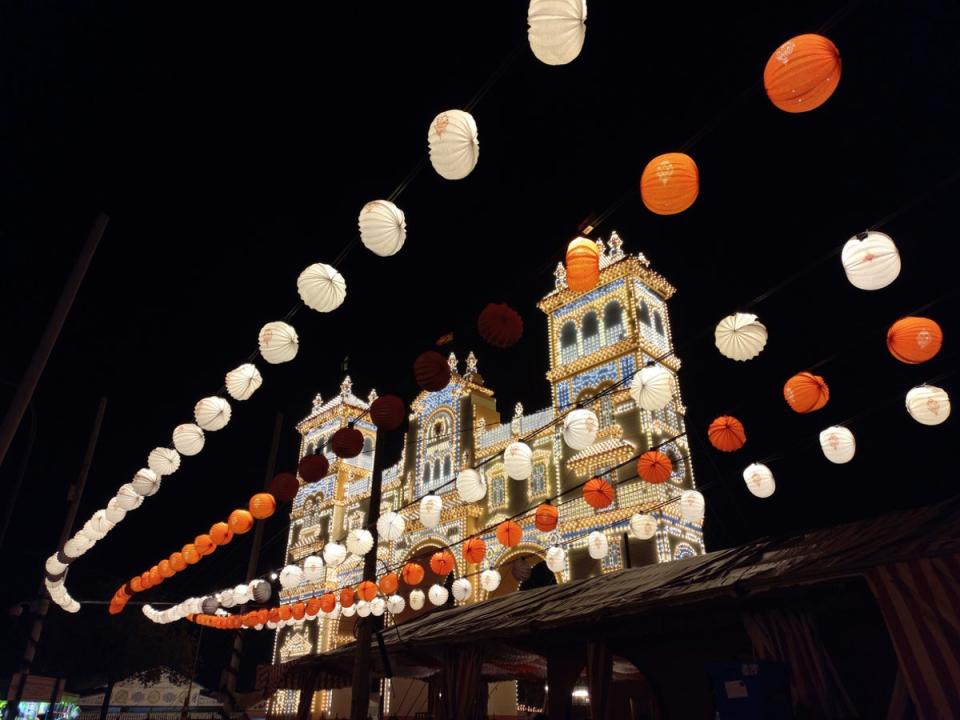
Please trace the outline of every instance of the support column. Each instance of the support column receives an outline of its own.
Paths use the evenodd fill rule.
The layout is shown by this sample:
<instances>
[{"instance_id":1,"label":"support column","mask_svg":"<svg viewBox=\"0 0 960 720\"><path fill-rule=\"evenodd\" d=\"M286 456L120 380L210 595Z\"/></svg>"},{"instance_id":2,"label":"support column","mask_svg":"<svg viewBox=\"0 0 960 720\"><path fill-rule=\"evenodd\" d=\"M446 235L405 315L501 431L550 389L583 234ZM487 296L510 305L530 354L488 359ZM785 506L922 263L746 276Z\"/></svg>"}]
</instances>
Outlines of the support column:
<instances>
[{"instance_id":1,"label":"support column","mask_svg":"<svg viewBox=\"0 0 960 720\"><path fill-rule=\"evenodd\" d=\"M572 716L572 692L578 678L585 664L585 649L581 647L564 653L558 652L547 656L547 716L549 720L570 720Z\"/></svg>"}]
</instances>

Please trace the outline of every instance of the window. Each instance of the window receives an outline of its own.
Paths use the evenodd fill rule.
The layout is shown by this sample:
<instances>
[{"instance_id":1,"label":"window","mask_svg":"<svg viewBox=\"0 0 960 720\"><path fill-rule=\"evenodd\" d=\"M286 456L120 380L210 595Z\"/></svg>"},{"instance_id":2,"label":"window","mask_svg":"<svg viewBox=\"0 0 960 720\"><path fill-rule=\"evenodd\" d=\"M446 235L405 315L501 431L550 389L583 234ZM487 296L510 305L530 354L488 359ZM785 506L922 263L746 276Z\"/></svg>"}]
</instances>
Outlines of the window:
<instances>
[{"instance_id":1,"label":"window","mask_svg":"<svg viewBox=\"0 0 960 720\"><path fill-rule=\"evenodd\" d=\"M622 322L622 307L618 301L612 301L605 306L603 320L605 335L605 344L610 344L615 343L622 339L625 335L624 328Z\"/></svg>"},{"instance_id":2,"label":"window","mask_svg":"<svg viewBox=\"0 0 960 720\"><path fill-rule=\"evenodd\" d=\"M574 360L578 356L577 341L577 332L575 322L569 321L562 326L560 336L560 346L561 362L565 363Z\"/></svg>"},{"instance_id":3,"label":"window","mask_svg":"<svg viewBox=\"0 0 960 720\"><path fill-rule=\"evenodd\" d=\"M495 508L505 505L505 482L503 476L498 476L491 479L490 490L491 505Z\"/></svg>"},{"instance_id":4,"label":"window","mask_svg":"<svg viewBox=\"0 0 960 720\"><path fill-rule=\"evenodd\" d=\"M645 300L641 300L639 306L638 315L639 321L645 325L649 325L651 321L650 316L649 308Z\"/></svg>"},{"instance_id":5,"label":"window","mask_svg":"<svg viewBox=\"0 0 960 720\"><path fill-rule=\"evenodd\" d=\"M531 497L538 497L546 494L546 477L545 464L538 463L534 465L529 485L529 492Z\"/></svg>"},{"instance_id":6,"label":"window","mask_svg":"<svg viewBox=\"0 0 960 720\"><path fill-rule=\"evenodd\" d=\"M368 456L372 455L373 451L373 440L369 437L365 437L363 445L363 454Z\"/></svg>"},{"instance_id":7,"label":"window","mask_svg":"<svg viewBox=\"0 0 960 720\"><path fill-rule=\"evenodd\" d=\"M429 487L431 480L431 466L428 461L425 465L423 476L423 483L425 488Z\"/></svg>"},{"instance_id":8,"label":"window","mask_svg":"<svg viewBox=\"0 0 960 720\"><path fill-rule=\"evenodd\" d=\"M600 335L598 318L596 313L592 311L583 316L582 323L583 353L588 354L594 352L600 348Z\"/></svg>"},{"instance_id":9,"label":"window","mask_svg":"<svg viewBox=\"0 0 960 720\"><path fill-rule=\"evenodd\" d=\"M434 462L434 480L439 481L441 477L441 470L440 461L438 457Z\"/></svg>"},{"instance_id":10,"label":"window","mask_svg":"<svg viewBox=\"0 0 960 720\"><path fill-rule=\"evenodd\" d=\"M659 335L664 335L664 327L661 315L657 310L654 314L654 327L656 331Z\"/></svg>"},{"instance_id":11,"label":"window","mask_svg":"<svg viewBox=\"0 0 960 720\"><path fill-rule=\"evenodd\" d=\"M444 459L443 470L443 477L446 479L451 476L451 459L449 455Z\"/></svg>"}]
</instances>

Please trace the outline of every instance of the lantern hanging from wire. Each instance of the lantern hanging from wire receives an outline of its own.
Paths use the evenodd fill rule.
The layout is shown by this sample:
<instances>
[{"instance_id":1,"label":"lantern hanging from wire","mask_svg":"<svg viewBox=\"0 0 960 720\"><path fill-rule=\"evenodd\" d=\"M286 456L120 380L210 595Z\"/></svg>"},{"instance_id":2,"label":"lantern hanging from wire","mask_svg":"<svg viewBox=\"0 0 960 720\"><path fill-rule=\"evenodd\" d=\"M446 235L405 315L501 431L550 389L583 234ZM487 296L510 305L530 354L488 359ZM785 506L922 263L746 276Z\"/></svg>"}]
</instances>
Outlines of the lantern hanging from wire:
<instances>
[{"instance_id":1,"label":"lantern hanging from wire","mask_svg":"<svg viewBox=\"0 0 960 720\"><path fill-rule=\"evenodd\" d=\"M266 323L261 329L258 338L260 353L269 364L278 364L288 362L294 359L298 352L299 342L296 331L290 324L280 321Z\"/></svg>"},{"instance_id":2,"label":"lantern hanging from wire","mask_svg":"<svg viewBox=\"0 0 960 720\"><path fill-rule=\"evenodd\" d=\"M871 291L881 289L891 284L899 275L901 268L901 261L898 249L890 236L876 231L869 231L850 238L843 247L841 255L841 262L849 282L859 289Z\"/></svg>"},{"instance_id":3,"label":"lantern hanging from wire","mask_svg":"<svg viewBox=\"0 0 960 720\"><path fill-rule=\"evenodd\" d=\"M833 42L820 34L801 34L781 44L768 60L763 73L764 88L768 97L777 108L790 113L807 112L820 106L829 99L839 84L841 73L841 60L839 52Z\"/></svg>"},{"instance_id":4,"label":"lantern hanging from wire","mask_svg":"<svg viewBox=\"0 0 960 720\"><path fill-rule=\"evenodd\" d=\"M587 13L586 0L531 0L528 7L528 38L531 49L535 57L545 64L553 66L566 65L578 57L582 49L585 38Z\"/></svg>"},{"instance_id":5,"label":"lantern hanging from wire","mask_svg":"<svg viewBox=\"0 0 960 720\"><path fill-rule=\"evenodd\" d=\"M894 323L887 332L887 346L891 354L898 360L907 364L917 364L925 362L937 355L941 348L943 340L942 330L938 323L929 318L919 317L904 317Z\"/></svg>"},{"instance_id":6,"label":"lantern hanging from wire","mask_svg":"<svg viewBox=\"0 0 960 720\"><path fill-rule=\"evenodd\" d=\"M931 385L922 385L913 388L906 394L906 409L913 419L922 424L930 426L938 425L946 421L951 411L951 403L948 393L942 388Z\"/></svg>"},{"instance_id":7,"label":"lantern hanging from wire","mask_svg":"<svg viewBox=\"0 0 960 720\"><path fill-rule=\"evenodd\" d=\"M754 314L738 312L727 316L718 323L715 330L715 344L721 354L729 359L737 361L746 361L757 357L765 347L768 340L768 332L766 326Z\"/></svg>"},{"instance_id":8,"label":"lantern hanging from wire","mask_svg":"<svg viewBox=\"0 0 960 720\"><path fill-rule=\"evenodd\" d=\"M365 247L378 256L387 257L396 254L402 247L406 238L406 229L405 216L402 210L389 200L375 200L365 204L361 210L358 219L358 224L361 241Z\"/></svg>"},{"instance_id":9,"label":"lantern hanging from wire","mask_svg":"<svg viewBox=\"0 0 960 720\"><path fill-rule=\"evenodd\" d=\"M693 204L699 194L699 172L696 164L690 156L683 153L672 152L656 156L647 164L641 176L640 185L641 198L645 206L652 212L659 215L671 215L681 213Z\"/></svg>"},{"instance_id":10,"label":"lantern hanging from wire","mask_svg":"<svg viewBox=\"0 0 960 720\"><path fill-rule=\"evenodd\" d=\"M448 180L462 179L471 173L477 164L479 155L478 125L470 113L460 110L448 110L437 115L431 123L428 132L428 140L430 161L437 173Z\"/></svg>"}]
</instances>

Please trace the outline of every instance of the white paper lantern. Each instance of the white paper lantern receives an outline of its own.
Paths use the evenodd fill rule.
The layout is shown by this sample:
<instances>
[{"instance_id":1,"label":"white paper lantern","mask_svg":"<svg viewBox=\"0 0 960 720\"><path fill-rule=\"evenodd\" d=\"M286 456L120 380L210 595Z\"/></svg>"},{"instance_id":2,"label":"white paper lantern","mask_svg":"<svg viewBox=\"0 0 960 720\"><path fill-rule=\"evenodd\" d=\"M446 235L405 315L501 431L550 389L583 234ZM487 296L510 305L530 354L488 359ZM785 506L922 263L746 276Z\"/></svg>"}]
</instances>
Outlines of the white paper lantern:
<instances>
[{"instance_id":1,"label":"white paper lantern","mask_svg":"<svg viewBox=\"0 0 960 720\"><path fill-rule=\"evenodd\" d=\"M346 541L346 546L349 552L359 556L366 555L372 548L374 543L372 535L368 530L359 528L349 531Z\"/></svg>"},{"instance_id":2,"label":"white paper lantern","mask_svg":"<svg viewBox=\"0 0 960 720\"><path fill-rule=\"evenodd\" d=\"M362 618L367 617L371 614L371 610L370 603L364 600L359 600L356 604L356 611L358 616Z\"/></svg>"},{"instance_id":3,"label":"white paper lantern","mask_svg":"<svg viewBox=\"0 0 960 720\"><path fill-rule=\"evenodd\" d=\"M672 373L661 365L650 365L644 367L634 375L628 392L632 398L641 409L651 411L657 411L667 406L673 398L674 381Z\"/></svg>"},{"instance_id":4,"label":"white paper lantern","mask_svg":"<svg viewBox=\"0 0 960 720\"><path fill-rule=\"evenodd\" d=\"M94 523L94 518L90 517L84 524L81 531L87 536L96 541L104 538L107 533L101 531L99 525Z\"/></svg>"},{"instance_id":5,"label":"white paper lantern","mask_svg":"<svg viewBox=\"0 0 960 720\"><path fill-rule=\"evenodd\" d=\"M320 580L322 576L324 568L324 562L320 556L311 555L306 558L303 563L304 579L308 582L315 582Z\"/></svg>"},{"instance_id":6,"label":"white paper lantern","mask_svg":"<svg viewBox=\"0 0 960 720\"><path fill-rule=\"evenodd\" d=\"M424 607L425 601L425 595L421 589L413 589L409 595L409 603L412 610L419 611Z\"/></svg>"},{"instance_id":7,"label":"white paper lantern","mask_svg":"<svg viewBox=\"0 0 960 720\"><path fill-rule=\"evenodd\" d=\"M715 330L715 344L722 355L736 361L747 361L759 355L766 345L768 338L768 332L764 324L760 322L755 314L737 312L727 316L718 323Z\"/></svg>"},{"instance_id":8,"label":"white paper lantern","mask_svg":"<svg viewBox=\"0 0 960 720\"><path fill-rule=\"evenodd\" d=\"M115 497L118 506L127 511L133 510L139 508L143 501L143 498L129 482L120 487Z\"/></svg>"},{"instance_id":9,"label":"white paper lantern","mask_svg":"<svg viewBox=\"0 0 960 720\"><path fill-rule=\"evenodd\" d=\"M261 386L263 381L261 373L253 363L245 363L225 374L225 386L228 393L234 400L243 401L250 398L257 389Z\"/></svg>"},{"instance_id":10,"label":"white paper lantern","mask_svg":"<svg viewBox=\"0 0 960 720\"><path fill-rule=\"evenodd\" d=\"M203 399L197 403L194 409L194 415L197 425L206 431L218 431L227 425L231 416L231 407L225 399L215 396L211 396Z\"/></svg>"},{"instance_id":11,"label":"white paper lantern","mask_svg":"<svg viewBox=\"0 0 960 720\"><path fill-rule=\"evenodd\" d=\"M643 540L651 539L657 533L658 523L656 517L650 514L634 514L630 519L629 523L631 530L636 538Z\"/></svg>"},{"instance_id":12,"label":"white paper lantern","mask_svg":"<svg viewBox=\"0 0 960 720\"><path fill-rule=\"evenodd\" d=\"M901 262L898 250L891 237L881 232L871 231L850 238L844 246L841 255L841 261L848 280L856 287L863 290L878 290L891 284L899 275L901 268Z\"/></svg>"},{"instance_id":13,"label":"white paper lantern","mask_svg":"<svg viewBox=\"0 0 960 720\"><path fill-rule=\"evenodd\" d=\"M452 583L452 591L455 601L463 601L470 597L472 593L472 586L469 580L465 578L459 578Z\"/></svg>"},{"instance_id":14,"label":"white paper lantern","mask_svg":"<svg viewBox=\"0 0 960 720\"><path fill-rule=\"evenodd\" d=\"M476 166L479 155L479 146L477 125L471 114L460 110L451 110L438 114L430 124L428 135L430 161L438 174L449 180L457 180L466 177Z\"/></svg>"},{"instance_id":15,"label":"white paper lantern","mask_svg":"<svg viewBox=\"0 0 960 720\"><path fill-rule=\"evenodd\" d=\"M237 604L234 597L234 593L232 587L227 589L223 590L217 594L217 598L221 606L227 608L232 608Z\"/></svg>"},{"instance_id":16,"label":"white paper lantern","mask_svg":"<svg viewBox=\"0 0 960 720\"><path fill-rule=\"evenodd\" d=\"M276 321L265 324L261 329L258 338L260 353L269 364L278 364L292 361L297 354L298 348L298 337L295 329L290 325L281 321Z\"/></svg>"},{"instance_id":17,"label":"white paper lantern","mask_svg":"<svg viewBox=\"0 0 960 720\"><path fill-rule=\"evenodd\" d=\"M568 64L578 57L582 49L585 38L587 13L586 0L531 0L528 9L528 38L531 49L536 58L547 65L555 66Z\"/></svg>"},{"instance_id":18,"label":"white paper lantern","mask_svg":"<svg viewBox=\"0 0 960 720\"><path fill-rule=\"evenodd\" d=\"M115 527L115 523L106 517L106 511L101 509L95 512L89 521L97 531L105 535Z\"/></svg>"},{"instance_id":19,"label":"white paper lantern","mask_svg":"<svg viewBox=\"0 0 960 720\"><path fill-rule=\"evenodd\" d=\"M402 536L405 530L405 520L400 514L393 511L389 511L380 516L377 522L378 536L385 541L396 541Z\"/></svg>"},{"instance_id":20,"label":"white paper lantern","mask_svg":"<svg viewBox=\"0 0 960 720\"><path fill-rule=\"evenodd\" d=\"M705 510L705 501L703 496L699 491L693 490L685 490L680 497L679 504L680 514L685 521L692 523L697 523L703 521Z\"/></svg>"},{"instance_id":21,"label":"white paper lantern","mask_svg":"<svg viewBox=\"0 0 960 720\"><path fill-rule=\"evenodd\" d=\"M252 600L252 592L247 584L239 584L233 588L234 605L244 605Z\"/></svg>"},{"instance_id":22,"label":"white paper lantern","mask_svg":"<svg viewBox=\"0 0 960 720\"><path fill-rule=\"evenodd\" d=\"M428 596L431 603L435 606L440 606L446 603L449 597L449 591L444 586L437 584L433 584L429 589Z\"/></svg>"},{"instance_id":23,"label":"white paper lantern","mask_svg":"<svg viewBox=\"0 0 960 720\"><path fill-rule=\"evenodd\" d=\"M135 491L143 497L148 497L153 495L159 490L161 483L160 477L152 470L148 468L141 468L135 475L131 483Z\"/></svg>"},{"instance_id":24,"label":"white paper lantern","mask_svg":"<svg viewBox=\"0 0 960 720\"><path fill-rule=\"evenodd\" d=\"M581 450L591 446L594 442L599 429L599 422L594 412L580 408L571 411L565 416L563 426L563 439L572 450Z\"/></svg>"},{"instance_id":25,"label":"white paper lantern","mask_svg":"<svg viewBox=\"0 0 960 720\"><path fill-rule=\"evenodd\" d=\"M439 524L442 510L442 501L439 496L430 494L425 496L421 499L419 518L424 527L429 528L435 527Z\"/></svg>"},{"instance_id":26,"label":"white paper lantern","mask_svg":"<svg viewBox=\"0 0 960 720\"><path fill-rule=\"evenodd\" d=\"M172 438L175 448L181 455L188 456L192 456L197 454L203 449L205 441L203 430L198 426L194 424L181 424L174 429Z\"/></svg>"},{"instance_id":27,"label":"white paper lantern","mask_svg":"<svg viewBox=\"0 0 960 720\"><path fill-rule=\"evenodd\" d=\"M277 623L269 620L266 624L267 629L273 630L277 628Z\"/></svg>"},{"instance_id":28,"label":"white paper lantern","mask_svg":"<svg viewBox=\"0 0 960 720\"><path fill-rule=\"evenodd\" d=\"M743 477L746 485L750 493L759 498L767 498L775 493L776 485L773 474L769 468L765 465L760 463L753 463L746 468L743 472Z\"/></svg>"},{"instance_id":29,"label":"white paper lantern","mask_svg":"<svg viewBox=\"0 0 960 720\"><path fill-rule=\"evenodd\" d=\"M342 275L332 266L322 263L314 263L306 268L300 275L297 282L298 293L306 306L318 312L331 312L342 304L346 295L346 284Z\"/></svg>"},{"instance_id":30,"label":"white paper lantern","mask_svg":"<svg viewBox=\"0 0 960 720\"><path fill-rule=\"evenodd\" d=\"M589 534L587 544L589 554L592 559L602 559L606 557L609 549L608 540L605 534L599 531L594 531Z\"/></svg>"},{"instance_id":31,"label":"white paper lantern","mask_svg":"<svg viewBox=\"0 0 960 720\"><path fill-rule=\"evenodd\" d=\"M547 566L552 572L557 573L564 571L566 567L566 552L561 546L551 546L546 553L545 559Z\"/></svg>"},{"instance_id":32,"label":"white paper lantern","mask_svg":"<svg viewBox=\"0 0 960 720\"><path fill-rule=\"evenodd\" d=\"M359 230L362 243L375 254L382 257L387 257L396 254L403 246L406 236L405 214L392 202L388 200L375 200L364 205L360 212L358 220Z\"/></svg>"},{"instance_id":33,"label":"white paper lantern","mask_svg":"<svg viewBox=\"0 0 960 720\"><path fill-rule=\"evenodd\" d=\"M272 594L272 589L270 583L261 579L256 579L252 581L248 585L253 600L258 603L264 603L268 602Z\"/></svg>"},{"instance_id":34,"label":"white paper lantern","mask_svg":"<svg viewBox=\"0 0 960 720\"><path fill-rule=\"evenodd\" d=\"M382 616L384 613L386 608L386 604L384 599L378 596L373 599L370 603L370 610L372 615L376 617Z\"/></svg>"},{"instance_id":35,"label":"white paper lantern","mask_svg":"<svg viewBox=\"0 0 960 720\"><path fill-rule=\"evenodd\" d=\"M473 503L482 500L486 494L486 484L482 475L477 471L471 468L460 470L456 480L456 489L459 496L465 503Z\"/></svg>"},{"instance_id":36,"label":"white paper lantern","mask_svg":"<svg viewBox=\"0 0 960 720\"><path fill-rule=\"evenodd\" d=\"M913 419L922 424L932 426L941 424L949 417L951 409L950 399L948 393L940 387L929 385L922 385L913 388L906 394L906 409Z\"/></svg>"},{"instance_id":37,"label":"white paper lantern","mask_svg":"<svg viewBox=\"0 0 960 720\"><path fill-rule=\"evenodd\" d=\"M88 549L94 545L100 538L99 536L90 533L86 530L86 526L85 526L76 532L75 537L82 540L83 544L87 546Z\"/></svg>"},{"instance_id":38,"label":"white paper lantern","mask_svg":"<svg viewBox=\"0 0 960 720\"><path fill-rule=\"evenodd\" d=\"M67 569L68 565L59 561L57 558L56 553L47 559L44 566L47 573L54 575L58 575L62 573Z\"/></svg>"},{"instance_id":39,"label":"white paper lantern","mask_svg":"<svg viewBox=\"0 0 960 720\"><path fill-rule=\"evenodd\" d=\"M303 580L303 571L299 566L290 564L284 567L279 574L279 579L281 586L286 589L293 588L299 586Z\"/></svg>"},{"instance_id":40,"label":"white paper lantern","mask_svg":"<svg viewBox=\"0 0 960 720\"><path fill-rule=\"evenodd\" d=\"M64 554L75 559L81 557L89 548L89 544L76 536L67 540L63 549Z\"/></svg>"},{"instance_id":41,"label":"white paper lantern","mask_svg":"<svg viewBox=\"0 0 960 720\"><path fill-rule=\"evenodd\" d=\"M148 468L159 476L164 476L173 474L179 468L181 460L180 455L176 450L164 447L156 447L148 454Z\"/></svg>"},{"instance_id":42,"label":"white paper lantern","mask_svg":"<svg viewBox=\"0 0 960 720\"><path fill-rule=\"evenodd\" d=\"M404 601L403 597L397 594L387 597L386 606L387 610L392 614L397 615L403 612L406 606L406 602Z\"/></svg>"},{"instance_id":43,"label":"white paper lantern","mask_svg":"<svg viewBox=\"0 0 960 720\"><path fill-rule=\"evenodd\" d=\"M356 613L356 604L344 607L340 607L340 611L343 616L348 618L354 616Z\"/></svg>"},{"instance_id":44,"label":"white paper lantern","mask_svg":"<svg viewBox=\"0 0 960 720\"><path fill-rule=\"evenodd\" d=\"M499 587L502 579L501 575L497 569L488 569L481 572L480 579L481 586L487 593L494 592Z\"/></svg>"},{"instance_id":45,"label":"white paper lantern","mask_svg":"<svg viewBox=\"0 0 960 720\"><path fill-rule=\"evenodd\" d=\"M333 542L329 542L324 545L322 554L325 564L329 567L337 567L345 560L347 553L346 548L341 544Z\"/></svg>"},{"instance_id":46,"label":"white paper lantern","mask_svg":"<svg viewBox=\"0 0 960 720\"><path fill-rule=\"evenodd\" d=\"M81 608L80 603L76 600L71 598L66 605L62 606L65 611L72 613L77 613Z\"/></svg>"},{"instance_id":47,"label":"white paper lantern","mask_svg":"<svg viewBox=\"0 0 960 720\"><path fill-rule=\"evenodd\" d=\"M125 517L127 511L120 505L116 497L112 497L104 511L104 515L106 520L114 524L121 522Z\"/></svg>"},{"instance_id":48,"label":"white paper lantern","mask_svg":"<svg viewBox=\"0 0 960 720\"><path fill-rule=\"evenodd\" d=\"M529 445L523 442L517 441L509 444L504 451L504 468L508 476L515 480L526 480L530 478L533 470L533 465L532 460L533 452Z\"/></svg>"},{"instance_id":49,"label":"white paper lantern","mask_svg":"<svg viewBox=\"0 0 960 720\"><path fill-rule=\"evenodd\" d=\"M841 464L847 463L854 457L856 446L854 435L848 428L841 426L832 426L822 431L819 436L820 444L826 458L832 463Z\"/></svg>"}]
</instances>

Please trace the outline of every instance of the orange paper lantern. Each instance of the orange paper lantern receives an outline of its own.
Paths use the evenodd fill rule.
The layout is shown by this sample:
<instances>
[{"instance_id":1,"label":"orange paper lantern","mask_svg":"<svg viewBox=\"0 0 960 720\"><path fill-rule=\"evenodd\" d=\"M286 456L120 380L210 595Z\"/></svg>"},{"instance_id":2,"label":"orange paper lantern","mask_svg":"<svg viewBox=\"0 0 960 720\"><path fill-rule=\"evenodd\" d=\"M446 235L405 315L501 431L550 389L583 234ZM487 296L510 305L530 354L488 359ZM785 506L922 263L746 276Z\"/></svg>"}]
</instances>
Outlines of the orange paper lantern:
<instances>
[{"instance_id":1,"label":"orange paper lantern","mask_svg":"<svg viewBox=\"0 0 960 720\"><path fill-rule=\"evenodd\" d=\"M133 591L138 593L144 590L143 584L141 576L134 576L129 582L130 586Z\"/></svg>"},{"instance_id":2,"label":"orange paper lantern","mask_svg":"<svg viewBox=\"0 0 960 720\"><path fill-rule=\"evenodd\" d=\"M185 570L187 565L185 558L182 552L175 552L170 555L169 560L172 568L177 572Z\"/></svg>"},{"instance_id":3,"label":"orange paper lantern","mask_svg":"<svg viewBox=\"0 0 960 720\"><path fill-rule=\"evenodd\" d=\"M939 324L930 319L921 317L904 317L893 324L887 332L887 346L892 355L899 361L909 364L917 364L925 362L934 357L941 350L943 339L943 334Z\"/></svg>"},{"instance_id":4,"label":"orange paper lantern","mask_svg":"<svg viewBox=\"0 0 960 720\"><path fill-rule=\"evenodd\" d=\"M584 237L578 237L569 243L566 253L566 271L567 287L572 290L582 292L593 289L599 281L599 267L600 251L596 243Z\"/></svg>"},{"instance_id":5,"label":"orange paper lantern","mask_svg":"<svg viewBox=\"0 0 960 720\"><path fill-rule=\"evenodd\" d=\"M431 570L439 576L444 577L452 571L455 565L455 561L452 555L449 551L443 550L435 553L431 556L430 563Z\"/></svg>"},{"instance_id":6,"label":"orange paper lantern","mask_svg":"<svg viewBox=\"0 0 960 720\"><path fill-rule=\"evenodd\" d=\"M304 618L306 609L305 603L299 601L294 603L291 609L291 615L294 620L301 620Z\"/></svg>"},{"instance_id":7,"label":"orange paper lantern","mask_svg":"<svg viewBox=\"0 0 960 720\"><path fill-rule=\"evenodd\" d=\"M188 544L183 547L181 551L184 557L185 562L190 565L195 564L200 561L200 555L194 544Z\"/></svg>"},{"instance_id":8,"label":"orange paper lantern","mask_svg":"<svg viewBox=\"0 0 960 720\"><path fill-rule=\"evenodd\" d=\"M321 609L321 599L317 597L312 597L307 600L306 605L306 614L313 616L317 615Z\"/></svg>"},{"instance_id":9,"label":"orange paper lantern","mask_svg":"<svg viewBox=\"0 0 960 720\"><path fill-rule=\"evenodd\" d=\"M368 602L372 600L377 596L378 590L376 584L370 581L362 581L357 588L357 595L363 600Z\"/></svg>"},{"instance_id":10,"label":"orange paper lantern","mask_svg":"<svg viewBox=\"0 0 960 720\"><path fill-rule=\"evenodd\" d=\"M412 562L407 564L403 567L401 575L404 583L411 587L419 585L423 581L425 574L424 568L420 564Z\"/></svg>"},{"instance_id":11,"label":"orange paper lantern","mask_svg":"<svg viewBox=\"0 0 960 720\"><path fill-rule=\"evenodd\" d=\"M658 451L649 451L642 454L639 459L637 465L637 471L641 478L647 482L654 484L659 484L664 482L669 479L673 469L672 461L668 455Z\"/></svg>"},{"instance_id":12,"label":"orange paper lantern","mask_svg":"<svg viewBox=\"0 0 960 720\"><path fill-rule=\"evenodd\" d=\"M501 545L508 547L514 547L521 541L523 533L521 528L517 523L512 520L507 520L500 523L496 529L496 536Z\"/></svg>"},{"instance_id":13,"label":"orange paper lantern","mask_svg":"<svg viewBox=\"0 0 960 720\"><path fill-rule=\"evenodd\" d=\"M590 479L584 486L582 493L585 501L591 506L597 509L601 509L610 505L613 501L615 495L614 490L610 483L598 477Z\"/></svg>"},{"instance_id":14,"label":"orange paper lantern","mask_svg":"<svg viewBox=\"0 0 960 720\"><path fill-rule=\"evenodd\" d=\"M266 609L260 609L256 611L257 613L257 618L258 624L265 624L269 619L269 611ZM296 617L296 604L294 607L294 617ZM303 603L297 603L302 606L303 606ZM301 617L296 619L302 619L302 614Z\"/></svg>"},{"instance_id":15,"label":"orange paper lantern","mask_svg":"<svg viewBox=\"0 0 960 720\"><path fill-rule=\"evenodd\" d=\"M689 208L697 198L699 190L699 174L697 166L691 157L683 153L666 153L653 158L644 169L640 182L640 190L643 203L650 211L660 215L671 215L680 213Z\"/></svg>"},{"instance_id":16,"label":"orange paper lantern","mask_svg":"<svg viewBox=\"0 0 960 720\"><path fill-rule=\"evenodd\" d=\"M380 590L386 595L391 595L397 592L399 584L399 579L395 572L389 572L380 578L379 583Z\"/></svg>"},{"instance_id":17,"label":"orange paper lantern","mask_svg":"<svg viewBox=\"0 0 960 720\"><path fill-rule=\"evenodd\" d=\"M158 568L160 573L163 578L168 578L172 577L175 573L170 564L169 560L165 559L158 562Z\"/></svg>"},{"instance_id":18,"label":"orange paper lantern","mask_svg":"<svg viewBox=\"0 0 960 720\"><path fill-rule=\"evenodd\" d=\"M216 547L211 537L206 534L201 534L196 537L194 543L196 550L201 557L209 555L215 551Z\"/></svg>"},{"instance_id":19,"label":"orange paper lantern","mask_svg":"<svg viewBox=\"0 0 960 720\"><path fill-rule=\"evenodd\" d=\"M742 448L746 440L744 428L741 422L734 417L723 415L712 421L708 429L708 437L711 444L720 451L727 452L732 452Z\"/></svg>"},{"instance_id":20,"label":"orange paper lantern","mask_svg":"<svg viewBox=\"0 0 960 720\"><path fill-rule=\"evenodd\" d=\"M325 613L330 613L336 608L336 596L332 593L325 593L320 598L320 609Z\"/></svg>"},{"instance_id":21,"label":"orange paper lantern","mask_svg":"<svg viewBox=\"0 0 960 720\"><path fill-rule=\"evenodd\" d=\"M340 591L340 603L341 607L349 607L353 605L354 601L354 591L350 588L345 588Z\"/></svg>"},{"instance_id":22,"label":"orange paper lantern","mask_svg":"<svg viewBox=\"0 0 960 720\"><path fill-rule=\"evenodd\" d=\"M140 575L141 583L143 589L148 589L154 586L148 570Z\"/></svg>"},{"instance_id":23,"label":"orange paper lantern","mask_svg":"<svg viewBox=\"0 0 960 720\"><path fill-rule=\"evenodd\" d=\"M210 527L209 536L215 545L220 546L227 544L232 540L234 534L227 523L223 522L219 522Z\"/></svg>"},{"instance_id":24,"label":"orange paper lantern","mask_svg":"<svg viewBox=\"0 0 960 720\"><path fill-rule=\"evenodd\" d=\"M558 523L558 509L549 503L539 505L535 513L535 526L542 532L549 532L554 530Z\"/></svg>"},{"instance_id":25,"label":"orange paper lantern","mask_svg":"<svg viewBox=\"0 0 960 720\"><path fill-rule=\"evenodd\" d=\"M276 623L280 622L281 618L280 617L279 607L275 607L270 609L268 615L268 621Z\"/></svg>"},{"instance_id":26,"label":"orange paper lantern","mask_svg":"<svg viewBox=\"0 0 960 720\"><path fill-rule=\"evenodd\" d=\"M279 613L280 620L283 621L289 620L292 616L292 609L290 605L280 605L278 609Z\"/></svg>"},{"instance_id":27,"label":"orange paper lantern","mask_svg":"<svg viewBox=\"0 0 960 720\"><path fill-rule=\"evenodd\" d=\"M152 566L149 572L151 584L155 586L162 583L164 579L160 572L159 568L155 565L156 566Z\"/></svg>"},{"instance_id":28,"label":"orange paper lantern","mask_svg":"<svg viewBox=\"0 0 960 720\"><path fill-rule=\"evenodd\" d=\"M253 496L249 502L248 507L249 511L253 518L260 520L266 519L273 515L276 509L276 499L269 493L258 493Z\"/></svg>"},{"instance_id":29,"label":"orange paper lantern","mask_svg":"<svg viewBox=\"0 0 960 720\"><path fill-rule=\"evenodd\" d=\"M228 520L228 524L233 533L238 534L244 534L252 529L254 522L252 514L247 509L236 509L230 513Z\"/></svg>"},{"instance_id":30,"label":"orange paper lantern","mask_svg":"<svg viewBox=\"0 0 960 720\"><path fill-rule=\"evenodd\" d=\"M463 546L463 555L466 562L473 564L480 563L484 559L486 552L486 543L482 538L476 537L470 537Z\"/></svg>"},{"instance_id":31,"label":"orange paper lantern","mask_svg":"<svg viewBox=\"0 0 960 720\"><path fill-rule=\"evenodd\" d=\"M796 412L802 414L812 412L823 408L829 400L829 388L822 377L808 372L801 372L790 378L784 386L784 397L789 406Z\"/></svg>"},{"instance_id":32,"label":"orange paper lantern","mask_svg":"<svg viewBox=\"0 0 960 720\"><path fill-rule=\"evenodd\" d=\"M774 105L785 112L798 113L812 110L823 104L837 88L841 74L841 59L836 46L826 37L814 34L804 34L795 37L782 44L769 58L764 71L764 87L769 98Z\"/></svg>"}]
</instances>

